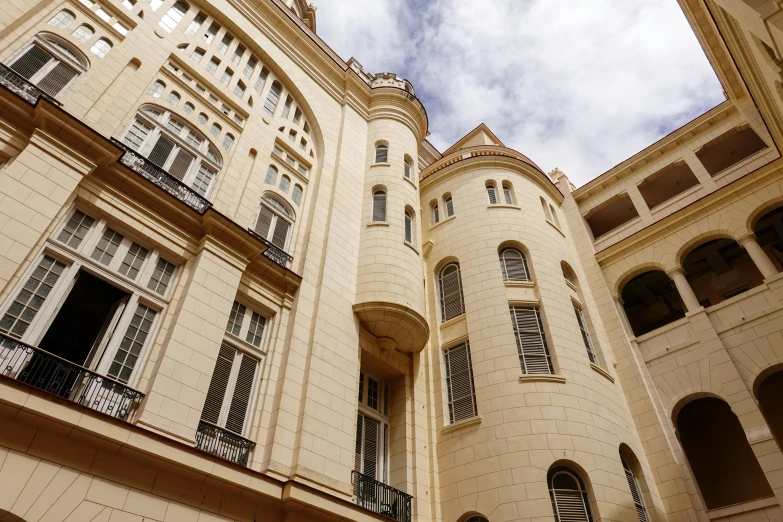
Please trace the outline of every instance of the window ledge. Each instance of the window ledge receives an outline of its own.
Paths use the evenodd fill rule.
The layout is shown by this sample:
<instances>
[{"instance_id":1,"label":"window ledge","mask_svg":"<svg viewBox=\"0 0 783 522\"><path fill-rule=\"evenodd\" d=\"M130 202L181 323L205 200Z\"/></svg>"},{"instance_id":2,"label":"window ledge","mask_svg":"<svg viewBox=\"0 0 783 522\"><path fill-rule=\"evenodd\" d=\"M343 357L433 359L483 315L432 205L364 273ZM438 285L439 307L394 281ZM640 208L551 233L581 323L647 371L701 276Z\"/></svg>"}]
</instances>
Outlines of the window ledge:
<instances>
[{"instance_id":1,"label":"window ledge","mask_svg":"<svg viewBox=\"0 0 783 522\"><path fill-rule=\"evenodd\" d=\"M567 280L565 280L566 284L574 291L578 291L578 290L575 284Z\"/></svg>"},{"instance_id":2,"label":"window ledge","mask_svg":"<svg viewBox=\"0 0 783 522\"><path fill-rule=\"evenodd\" d=\"M466 315L464 312L458 316L455 317L443 322L440 326L440 329L444 329L449 327L460 322L461 321L465 321L466 319Z\"/></svg>"},{"instance_id":3,"label":"window ledge","mask_svg":"<svg viewBox=\"0 0 783 522\"><path fill-rule=\"evenodd\" d=\"M535 286L535 282L531 281L504 281L504 285L507 287L513 287L534 288Z\"/></svg>"},{"instance_id":4,"label":"window ledge","mask_svg":"<svg viewBox=\"0 0 783 522\"><path fill-rule=\"evenodd\" d=\"M390 163L386 162L388 163L374 163L370 165L370 168L386 167L390 167L391 166Z\"/></svg>"},{"instance_id":5,"label":"window ledge","mask_svg":"<svg viewBox=\"0 0 783 522\"><path fill-rule=\"evenodd\" d=\"M410 184L411 184L414 189L417 189L417 187L416 185L411 179L407 178L403 175L403 179Z\"/></svg>"},{"instance_id":6,"label":"window ledge","mask_svg":"<svg viewBox=\"0 0 783 522\"><path fill-rule=\"evenodd\" d=\"M500 204L490 204L486 206L489 209L510 209L521 210L521 207L516 205Z\"/></svg>"},{"instance_id":7,"label":"window ledge","mask_svg":"<svg viewBox=\"0 0 783 522\"><path fill-rule=\"evenodd\" d=\"M437 223L432 225L430 228L430 230L434 229L444 224L445 223L450 221L456 219L456 214L441 220Z\"/></svg>"},{"instance_id":8,"label":"window ledge","mask_svg":"<svg viewBox=\"0 0 783 522\"><path fill-rule=\"evenodd\" d=\"M385 221L383 222L371 222L367 224L367 227L387 227L391 225L387 222Z\"/></svg>"},{"instance_id":9,"label":"window ledge","mask_svg":"<svg viewBox=\"0 0 783 522\"><path fill-rule=\"evenodd\" d=\"M562 375L548 375L544 374L538 375L539 374L532 375L524 374L519 377L520 382L548 382L559 383L564 384L566 381L566 377Z\"/></svg>"},{"instance_id":10,"label":"window ledge","mask_svg":"<svg viewBox=\"0 0 783 522\"><path fill-rule=\"evenodd\" d=\"M546 220L547 223L558 232L561 236L565 237L565 233L555 224L551 221L550 220Z\"/></svg>"},{"instance_id":11,"label":"window ledge","mask_svg":"<svg viewBox=\"0 0 783 522\"><path fill-rule=\"evenodd\" d=\"M418 250L414 245L407 241L404 241L404 244L409 248L415 252L417 256L421 254L419 252Z\"/></svg>"},{"instance_id":12,"label":"window ledge","mask_svg":"<svg viewBox=\"0 0 783 522\"><path fill-rule=\"evenodd\" d=\"M440 435L442 436L453 432L461 429L473 426L480 424L482 420L482 416L478 416L462 420L445 426L441 428Z\"/></svg>"},{"instance_id":13,"label":"window ledge","mask_svg":"<svg viewBox=\"0 0 783 522\"><path fill-rule=\"evenodd\" d=\"M590 367L595 371L607 379L612 383L614 384L615 383L615 379L605 370L599 366L593 363L590 363Z\"/></svg>"}]
</instances>

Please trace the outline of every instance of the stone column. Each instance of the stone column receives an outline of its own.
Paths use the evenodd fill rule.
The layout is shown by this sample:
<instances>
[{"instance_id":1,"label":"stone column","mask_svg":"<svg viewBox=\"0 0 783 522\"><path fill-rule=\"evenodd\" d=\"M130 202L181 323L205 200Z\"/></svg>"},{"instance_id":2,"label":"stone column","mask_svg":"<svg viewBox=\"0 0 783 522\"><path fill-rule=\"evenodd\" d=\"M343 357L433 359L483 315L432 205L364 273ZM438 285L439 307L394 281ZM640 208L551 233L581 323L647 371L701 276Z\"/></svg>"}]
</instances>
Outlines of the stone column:
<instances>
[{"instance_id":1,"label":"stone column","mask_svg":"<svg viewBox=\"0 0 783 522\"><path fill-rule=\"evenodd\" d=\"M740 246L742 246L747 251L754 263L765 279L770 277L778 273L777 269L761 246L758 243L755 234L752 232L741 237L737 240Z\"/></svg>"},{"instance_id":2,"label":"stone column","mask_svg":"<svg viewBox=\"0 0 783 522\"><path fill-rule=\"evenodd\" d=\"M673 281L683 302L686 307L687 311L693 311L701 306L686 277L682 267L678 267L667 272L667 274Z\"/></svg>"}]
</instances>

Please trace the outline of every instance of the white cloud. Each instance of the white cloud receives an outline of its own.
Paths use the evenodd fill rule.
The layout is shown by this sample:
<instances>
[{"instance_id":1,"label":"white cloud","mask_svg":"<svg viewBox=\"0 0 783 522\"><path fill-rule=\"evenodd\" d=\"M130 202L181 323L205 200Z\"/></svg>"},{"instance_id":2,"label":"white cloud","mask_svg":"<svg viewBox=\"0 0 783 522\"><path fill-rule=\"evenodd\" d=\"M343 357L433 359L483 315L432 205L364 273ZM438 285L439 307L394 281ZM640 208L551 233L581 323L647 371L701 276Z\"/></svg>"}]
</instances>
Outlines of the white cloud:
<instances>
[{"instance_id":1,"label":"white cloud","mask_svg":"<svg viewBox=\"0 0 783 522\"><path fill-rule=\"evenodd\" d=\"M671 0L460 0L320 0L318 15L319 35L344 58L355 56L368 72L393 71L411 81L428 110L432 143L443 150L483 121L507 144L530 157L546 171L558 167L580 186L723 100L722 89L677 3Z\"/></svg>"}]
</instances>

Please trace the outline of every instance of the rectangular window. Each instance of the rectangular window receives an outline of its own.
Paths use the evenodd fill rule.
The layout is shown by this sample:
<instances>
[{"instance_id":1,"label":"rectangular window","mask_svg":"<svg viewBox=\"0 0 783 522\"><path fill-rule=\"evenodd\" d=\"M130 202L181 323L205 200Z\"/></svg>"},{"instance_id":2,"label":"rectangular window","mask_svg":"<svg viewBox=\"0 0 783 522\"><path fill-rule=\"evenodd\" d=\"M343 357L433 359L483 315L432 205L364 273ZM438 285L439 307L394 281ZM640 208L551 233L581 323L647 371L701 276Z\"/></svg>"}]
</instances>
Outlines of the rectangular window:
<instances>
[{"instance_id":1,"label":"rectangular window","mask_svg":"<svg viewBox=\"0 0 783 522\"><path fill-rule=\"evenodd\" d=\"M238 336L240 333L246 311L246 307L238 302L234 300L226 329L226 331Z\"/></svg>"},{"instance_id":2,"label":"rectangular window","mask_svg":"<svg viewBox=\"0 0 783 522\"><path fill-rule=\"evenodd\" d=\"M228 85L232 78L233 73L229 69L225 69L221 76L220 83L224 85Z\"/></svg>"},{"instance_id":3,"label":"rectangular window","mask_svg":"<svg viewBox=\"0 0 783 522\"><path fill-rule=\"evenodd\" d=\"M358 412L357 417L356 452L355 455L355 470L373 479L383 481L384 477L378 476L382 445L380 440L381 436L381 423Z\"/></svg>"},{"instance_id":4,"label":"rectangular window","mask_svg":"<svg viewBox=\"0 0 783 522\"><path fill-rule=\"evenodd\" d=\"M44 256L19 292L0 322L0 331L7 332L10 336L20 339L24 334L50 294L66 267L65 264L48 256Z\"/></svg>"},{"instance_id":5,"label":"rectangular window","mask_svg":"<svg viewBox=\"0 0 783 522\"><path fill-rule=\"evenodd\" d=\"M171 33L182 20L187 12L188 8L183 2L177 1L160 20L158 24L168 32Z\"/></svg>"},{"instance_id":6,"label":"rectangular window","mask_svg":"<svg viewBox=\"0 0 783 522\"><path fill-rule=\"evenodd\" d=\"M203 39L207 44L211 43L214 39L221 26L213 21L206 33L204 35Z\"/></svg>"},{"instance_id":7,"label":"rectangular window","mask_svg":"<svg viewBox=\"0 0 783 522\"><path fill-rule=\"evenodd\" d=\"M257 347L261 346L266 319L266 318L256 312L252 312L251 318L246 338L247 342Z\"/></svg>"},{"instance_id":8,"label":"rectangular window","mask_svg":"<svg viewBox=\"0 0 783 522\"><path fill-rule=\"evenodd\" d=\"M160 257L155 268L148 284L148 289L149 289L161 295L165 295L167 288L170 283L175 269L175 265Z\"/></svg>"},{"instance_id":9,"label":"rectangular window","mask_svg":"<svg viewBox=\"0 0 783 522\"><path fill-rule=\"evenodd\" d=\"M202 164L200 167L193 184L193 189L201 195L206 196L211 185L212 180L216 174L213 170Z\"/></svg>"},{"instance_id":10,"label":"rectangular window","mask_svg":"<svg viewBox=\"0 0 783 522\"><path fill-rule=\"evenodd\" d=\"M219 59L213 57L207 64L206 68L206 72L210 74L214 74L220 64L220 60L217 60Z\"/></svg>"},{"instance_id":11,"label":"rectangular window","mask_svg":"<svg viewBox=\"0 0 783 522\"><path fill-rule=\"evenodd\" d=\"M523 374L555 374L540 314L539 307L510 306L511 319L516 340L521 367Z\"/></svg>"},{"instance_id":12,"label":"rectangular window","mask_svg":"<svg viewBox=\"0 0 783 522\"><path fill-rule=\"evenodd\" d=\"M284 104L283 110L281 114L281 118L286 119L288 118L292 104L292 99L290 95L288 95Z\"/></svg>"},{"instance_id":13,"label":"rectangular window","mask_svg":"<svg viewBox=\"0 0 783 522\"><path fill-rule=\"evenodd\" d=\"M450 422L452 423L477 416L477 410L476 399L469 342L465 341L444 351L444 355Z\"/></svg>"},{"instance_id":14,"label":"rectangular window","mask_svg":"<svg viewBox=\"0 0 783 522\"><path fill-rule=\"evenodd\" d=\"M368 378L367 397L367 405L371 408L376 410L378 409L379 387L379 382L372 378Z\"/></svg>"},{"instance_id":15,"label":"rectangular window","mask_svg":"<svg viewBox=\"0 0 783 522\"><path fill-rule=\"evenodd\" d=\"M203 12L199 12L196 16L191 22L185 32L185 34L190 36L194 36L201 27L206 19L207 15Z\"/></svg>"},{"instance_id":16,"label":"rectangular window","mask_svg":"<svg viewBox=\"0 0 783 522\"><path fill-rule=\"evenodd\" d=\"M587 326L585 318L581 309L574 304L574 310L586 349L591 363L597 364L597 359Z\"/></svg>"},{"instance_id":17,"label":"rectangular window","mask_svg":"<svg viewBox=\"0 0 783 522\"><path fill-rule=\"evenodd\" d=\"M118 248L123 240L123 236L115 231L107 227L91 255L92 258L102 264L106 265L110 264L116 253Z\"/></svg>"},{"instance_id":18,"label":"rectangular window","mask_svg":"<svg viewBox=\"0 0 783 522\"><path fill-rule=\"evenodd\" d=\"M218 46L218 50L221 54L225 54L229 46L233 40L233 37L227 33L223 36L223 37L219 45Z\"/></svg>"},{"instance_id":19,"label":"rectangular window","mask_svg":"<svg viewBox=\"0 0 783 522\"><path fill-rule=\"evenodd\" d=\"M137 308L125 333L107 375L123 383L128 383L134 369L137 363L146 340L150 333L156 316L156 311L142 304L138 304Z\"/></svg>"},{"instance_id":20,"label":"rectangular window","mask_svg":"<svg viewBox=\"0 0 783 522\"><path fill-rule=\"evenodd\" d=\"M119 273L128 277L129 279L134 280L138 274L144 261L145 261L148 254L148 250L134 242L129 249L119 269Z\"/></svg>"},{"instance_id":21,"label":"rectangular window","mask_svg":"<svg viewBox=\"0 0 783 522\"><path fill-rule=\"evenodd\" d=\"M247 63L245 65L243 73L246 78L250 78L254 72L256 66L258 62L257 58L251 55L248 59Z\"/></svg>"},{"instance_id":22,"label":"rectangular window","mask_svg":"<svg viewBox=\"0 0 783 522\"><path fill-rule=\"evenodd\" d=\"M298 124L300 122L302 114L299 108L298 107L295 111L293 121L294 124Z\"/></svg>"},{"instance_id":23,"label":"rectangular window","mask_svg":"<svg viewBox=\"0 0 783 522\"><path fill-rule=\"evenodd\" d=\"M191 57L195 62L200 63L201 59L203 59L205 52L202 50L197 48L192 52Z\"/></svg>"},{"instance_id":24,"label":"rectangular window","mask_svg":"<svg viewBox=\"0 0 783 522\"><path fill-rule=\"evenodd\" d=\"M238 45L234 51L231 60L232 63L237 63L240 61L244 54L246 49L242 44L238 44Z\"/></svg>"},{"instance_id":25,"label":"rectangular window","mask_svg":"<svg viewBox=\"0 0 783 522\"><path fill-rule=\"evenodd\" d=\"M93 218L77 210L73 214L61 231L56 239L72 248L77 249L81 243L94 222Z\"/></svg>"},{"instance_id":26,"label":"rectangular window","mask_svg":"<svg viewBox=\"0 0 783 522\"><path fill-rule=\"evenodd\" d=\"M238 351L224 343L220 349L201 416L202 420L225 428L230 431L242 435L245 431L245 425L251 403L253 390L259 365L258 360Z\"/></svg>"}]
</instances>

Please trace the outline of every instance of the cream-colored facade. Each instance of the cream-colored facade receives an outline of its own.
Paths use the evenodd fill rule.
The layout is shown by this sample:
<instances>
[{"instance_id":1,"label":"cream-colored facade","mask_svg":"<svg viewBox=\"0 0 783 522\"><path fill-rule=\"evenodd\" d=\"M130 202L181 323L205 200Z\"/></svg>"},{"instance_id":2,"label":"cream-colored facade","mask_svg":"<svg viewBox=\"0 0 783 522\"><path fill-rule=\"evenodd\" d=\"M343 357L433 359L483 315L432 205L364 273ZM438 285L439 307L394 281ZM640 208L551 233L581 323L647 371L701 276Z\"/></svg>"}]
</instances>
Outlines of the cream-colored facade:
<instances>
[{"instance_id":1,"label":"cream-colored facade","mask_svg":"<svg viewBox=\"0 0 783 522\"><path fill-rule=\"evenodd\" d=\"M410 83L391 74L368 74L356 60L342 61L316 34L316 9L301 0L47 0L0 3L0 428L0 521L284 521L317 520L638 522L782 522L783 516L783 75L783 9L773 0L680 0L681 5L725 89L728 100L577 190L559 169L548 174L481 125L443 153L426 141L428 118Z\"/></svg>"}]
</instances>

